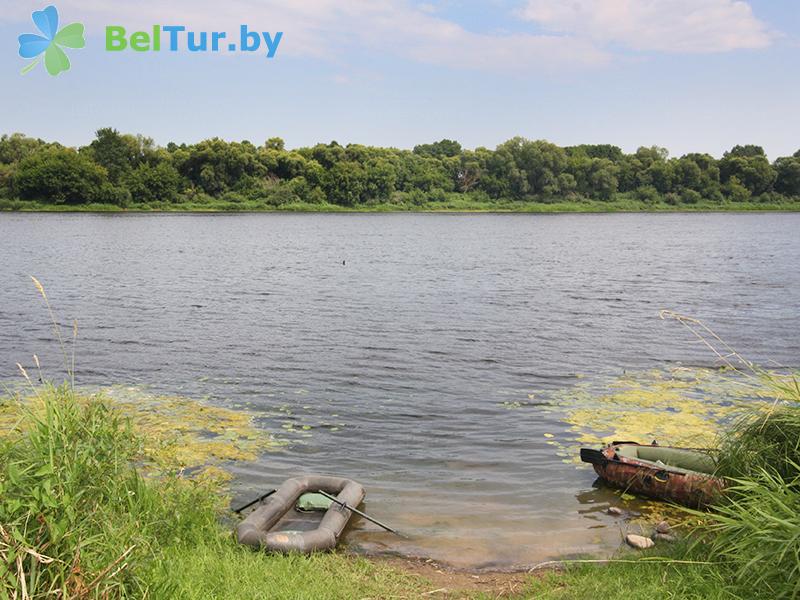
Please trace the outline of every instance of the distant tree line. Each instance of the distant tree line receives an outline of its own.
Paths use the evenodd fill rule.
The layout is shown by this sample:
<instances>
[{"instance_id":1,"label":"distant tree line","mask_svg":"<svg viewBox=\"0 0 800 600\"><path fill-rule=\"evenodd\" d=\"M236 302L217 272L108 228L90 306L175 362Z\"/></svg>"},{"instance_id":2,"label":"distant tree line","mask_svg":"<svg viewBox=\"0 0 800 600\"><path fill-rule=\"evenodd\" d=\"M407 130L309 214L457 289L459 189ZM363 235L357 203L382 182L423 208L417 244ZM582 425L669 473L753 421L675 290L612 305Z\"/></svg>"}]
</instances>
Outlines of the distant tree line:
<instances>
[{"instance_id":1,"label":"distant tree line","mask_svg":"<svg viewBox=\"0 0 800 600\"><path fill-rule=\"evenodd\" d=\"M494 148L464 149L457 141L447 140L416 146L412 151L333 142L288 151L280 138L271 138L259 146L248 141L228 142L215 138L192 144L158 146L149 138L102 128L90 144L76 149L16 134L0 137L0 206L9 208L22 201L64 205L107 204L121 207L179 205L199 206L221 204L231 207L278 207L300 203L354 207L387 204L422 206L465 198L484 203L612 201L621 198L649 205L733 204L746 202L775 203L800 200L800 151L770 162L761 146L737 145L718 159L708 154L694 153L671 159L664 147L643 147L629 155L611 144L560 147L546 141L515 137Z\"/></svg>"}]
</instances>

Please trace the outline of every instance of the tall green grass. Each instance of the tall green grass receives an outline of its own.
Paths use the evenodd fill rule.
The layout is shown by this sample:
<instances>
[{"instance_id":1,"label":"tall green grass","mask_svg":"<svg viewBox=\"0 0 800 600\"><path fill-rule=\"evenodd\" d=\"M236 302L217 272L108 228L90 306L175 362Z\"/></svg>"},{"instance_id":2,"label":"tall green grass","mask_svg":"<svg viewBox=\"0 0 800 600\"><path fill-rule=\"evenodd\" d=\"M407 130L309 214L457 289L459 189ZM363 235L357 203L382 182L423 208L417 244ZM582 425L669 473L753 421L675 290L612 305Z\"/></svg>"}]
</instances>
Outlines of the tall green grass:
<instances>
[{"instance_id":1,"label":"tall green grass","mask_svg":"<svg viewBox=\"0 0 800 600\"><path fill-rule=\"evenodd\" d=\"M733 479L760 476L763 472L772 473L788 484L800 475L800 399L800 393L797 400L793 403L746 415L733 424L722 437L718 467L718 474Z\"/></svg>"},{"instance_id":2,"label":"tall green grass","mask_svg":"<svg viewBox=\"0 0 800 600\"><path fill-rule=\"evenodd\" d=\"M779 380L767 377L777 395L784 398L784 404L775 406L767 411L748 415L733 425L723 436L718 473L728 479L729 485L719 504L705 520L703 534L709 553L725 564L745 595L765 590L772 598L800 598L800 395L795 378L788 378L793 383L787 387Z\"/></svg>"},{"instance_id":3,"label":"tall green grass","mask_svg":"<svg viewBox=\"0 0 800 600\"><path fill-rule=\"evenodd\" d=\"M166 579L152 576L163 558L165 546L199 542L210 532L217 536L215 508L219 500L200 484L171 476L156 482L145 482L132 465L141 444L128 425L97 398L79 399L68 386L40 389L37 401L19 408L22 417L16 429L0 438L0 522L2 526L2 589L10 596L38 598L54 597L141 597L147 591L164 595L170 592Z\"/></svg>"},{"instance_id":4,"label":"tall green grass","mask_svg":"<svg viewBox=\"0 0 800 600\"><path fill-rule=\"evenodd\" d=\"M61 598L231 598L291 598L418 597L420 582L387 567L335 554L311 556L268 556L236 545L229 527L222 525L224 498L213 481L194 481L175 473L152 478L141 477L136 468L143 442L127 421L99 397L84 397L65 386L35 388L36 399L18 405L20 417L10 431L0 431L0 598L40 599Z\"/></svg>"}]
</instances>

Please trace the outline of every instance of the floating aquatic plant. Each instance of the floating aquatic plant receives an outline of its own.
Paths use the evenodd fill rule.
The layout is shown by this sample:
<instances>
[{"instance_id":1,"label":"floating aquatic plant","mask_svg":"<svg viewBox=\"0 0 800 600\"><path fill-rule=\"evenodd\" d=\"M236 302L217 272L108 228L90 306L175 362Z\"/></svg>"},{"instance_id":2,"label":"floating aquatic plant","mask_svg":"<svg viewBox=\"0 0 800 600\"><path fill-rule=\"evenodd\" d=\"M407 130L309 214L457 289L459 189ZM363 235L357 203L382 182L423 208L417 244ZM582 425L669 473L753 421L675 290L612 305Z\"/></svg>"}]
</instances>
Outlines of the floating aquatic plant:
<instances>
[{"instance_id":1,"label":"floating aquatic plant","mask_svg":"<svg viewBox=\"0 0 800 600\"><path fill-rule=\"evenodd\" d=\"M547 443L556 447L558 455L579 465L577 448L582 445L601 446L613 440L628 440L646 443L656 440L663 445L698 447L715 447L721 426L755 406L768 404L774 400L765 387L743 379L730 369L694 368L681 367L668 370L656 370L629 372L619 377L601 382L583 382L550 395L552 404L545 409L559 412L567 430Z\"/></svg>"},{"instance_id":2,"label":"floating aquatic plant","mask_svg":"<svg viewBox=\"0 0 800 600\"><path fill-rule=\"evenodd\" d=\"M266 432L255 427L253 414L245 411L228 409L185 397L154 395L134 387L113 386L92 394L79 396L79 401L88 401L100 398L112 409L128 420L142 441L140 458L151 472L181 470L206 470L206 476L221 480L229 477L219 466L228 461L254 461L260 453L277 447L281 444ZM6 398L0 401L0 433L14 429L19 422L23 407L35 409L39 400L35 394L16 398Z\"/></svg>"}]
</instances>

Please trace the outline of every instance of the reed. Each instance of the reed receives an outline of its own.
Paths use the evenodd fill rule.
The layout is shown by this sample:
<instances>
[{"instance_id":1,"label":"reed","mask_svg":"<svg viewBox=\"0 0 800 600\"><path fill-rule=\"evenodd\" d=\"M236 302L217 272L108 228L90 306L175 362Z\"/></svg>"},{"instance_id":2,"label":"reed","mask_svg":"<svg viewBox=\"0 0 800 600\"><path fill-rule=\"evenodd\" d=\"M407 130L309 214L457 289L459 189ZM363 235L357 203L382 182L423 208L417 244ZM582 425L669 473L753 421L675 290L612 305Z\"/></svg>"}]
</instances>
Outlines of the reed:
<instances>
[{"instance_id":1,"label":"reed","mask_svg":"<svg viewBox=\"0 0 800 600\"><path fill-rule=\"evenodd\" d=\"M129 426L97 398L78 399L68 384L58 387L47 385L38 390L36 401L22 405L23 419L0 439L0 522L2 526L0 549L0 588L6 597L39 598L138 597L153 584L147 573L155 568L162 547L177 540L196 538L197 532L217 524L205 511L212 499L197 485L171 477L152 485L138 475L132 464L140 445ZM182 510L190 504L199 508L190 512Z\"/></svg>"},{"instance_id":2,"label":"reed","mask_svg":"<svg viewBox=\"0 0 800 600\"><path fill-rule=\"evenodd\" d=\"M770 376L765 380L775 393L777 403L765 411L755 412L742 418L731 426L722 437L718 472L729 480L730 484L721 502L705 520L703 526L708 550L729 566L733 580L748 594L763 589L773 598L800 598L800 394L797 390L797 376L778 378Z\"/></svg>"}]
</instances>

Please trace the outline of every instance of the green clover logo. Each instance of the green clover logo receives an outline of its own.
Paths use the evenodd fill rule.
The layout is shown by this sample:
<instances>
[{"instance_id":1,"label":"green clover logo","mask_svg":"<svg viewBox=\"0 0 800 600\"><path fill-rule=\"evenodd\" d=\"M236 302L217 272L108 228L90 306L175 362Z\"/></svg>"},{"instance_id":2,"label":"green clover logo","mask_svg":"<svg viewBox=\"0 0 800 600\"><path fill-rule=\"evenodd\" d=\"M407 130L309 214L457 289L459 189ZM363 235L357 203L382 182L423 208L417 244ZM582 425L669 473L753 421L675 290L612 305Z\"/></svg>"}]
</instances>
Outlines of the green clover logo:
<instances>
[{"instance_id":1,"label":"green clover logo","mask_svg":"<svg viewBox=\"0 0 800 600\"><path fill-rule=\"evenodd\" d=\"M43 35L33 34L23 34L18 37L19 45L19 55L26 59L36 58L22 69L21 74L25 74L32 70L40 61L43 53L46 70L51 76L55 76L62 72L70 69L70 62L62 47L79 49L85 47L84 30L84 25L80 23L72 23L58 31L59 19L57 9L51 5L40 11L32 12L32 18L34 23Z\"/></svg>"}]
</instances>

